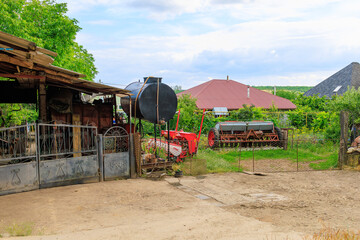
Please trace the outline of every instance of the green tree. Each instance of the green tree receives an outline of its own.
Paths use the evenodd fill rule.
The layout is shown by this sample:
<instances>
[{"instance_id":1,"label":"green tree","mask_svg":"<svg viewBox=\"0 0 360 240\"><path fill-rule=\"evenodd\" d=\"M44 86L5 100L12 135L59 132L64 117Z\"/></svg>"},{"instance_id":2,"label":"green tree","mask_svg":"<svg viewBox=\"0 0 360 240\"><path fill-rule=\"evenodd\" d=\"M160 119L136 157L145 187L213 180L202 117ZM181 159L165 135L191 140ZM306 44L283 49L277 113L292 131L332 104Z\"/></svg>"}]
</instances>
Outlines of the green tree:
<instances>
[{"instance_id":1,"label":"green tree","mask_svg":"<svg viewBox=\"0 0 360 240\"><path fill-rule=\"evenodd\" d=\"M323 97L313 96L305 96L302 94L304 93L285 90L279 90L276 95L287 99L291 101L298 107L303 107L307 106L308 107L313 111L324 111L326 108L327 103L331 100L327 99L324 95Z\"/></svg>"},{"instance_id":2,"label":"green tree","mask_svg":"<svg viewBox=\"0 0 360 240\"><path fill-rule=\"evenodd\" d=\"M253 105L248 105L244 104L242 108L230 112L230 117L229 115L228 120L239 121L245 121L258 120L262 120L264 119L264 115L263 112L261 108L258 108Z\"/></svg>"},{"instance_id":3,"label":"green tree","mask_svg":"<svg viewBox=\"0 0 360 240\"><path fill-rule=\"evenodd\" d=\"M35 122L38 116L37 112L35 109L35 104L0 104L0 127L7 127L11 126L24 124L26 122L31 123Z\"/></svg>"},{"instance_id":4,"label":"green tree","mask_svg":"<svg viewBox=\"0 0 360 240\"><path fill-rule=\"evenodd\" d=\"M176 94L182 92L183 91L181 86L179 85L174 85L176 86L172 87L174 91Z\"/></svg>"},{"instance_id":5,"label":"green tree","mask_svg":"<svg viewBox=\"0 0 360 240\"><path fill-rule=\"evenodd\" d=\"M342 96L337 96L328 104L327 109L330 112L334 112L338 114L339 114L341 110L348 111L351 115L352 123L359 124L360 124L360 110L359 106L360 102L360 89L356 91L355 87L347 90Z\"/></svg>"},{"instance_id":6,"label":"green tree","mask_svg":"<svg viewBox=\"0 0 360 240\"><path fill-rule=\"evenodd\" d=\"M182 129L187 132L196 132L197 134L198 128L198 127L201 121L201 117L197 117L196 113L200 112L197 107L196 104L196 99L191 97L191 96L186 94L181 96L178 99L178 109L180 109L180 114L179 125L178 130ZM173 124L170 126L174 126L174 122L176 124L177 119L173 119Z\"/></svg>"},{"instance_id":7,"label":"green tree","mask_svg":"<svg viewBox=\"0 0 360 240\"><path fill-rule=\"evenodd\" d=\"M85 74L87 80L93 80L97 72L94 62L93 56L82 46L75 42L76 34L81 30L76 19L72 19L66 16L67 10L67 3L57 3L53 0L0 0L0 30L13 35L35 42L37 46L45 48L58 53L53 64L54 65Z\"/></svg>"}]
</instances>

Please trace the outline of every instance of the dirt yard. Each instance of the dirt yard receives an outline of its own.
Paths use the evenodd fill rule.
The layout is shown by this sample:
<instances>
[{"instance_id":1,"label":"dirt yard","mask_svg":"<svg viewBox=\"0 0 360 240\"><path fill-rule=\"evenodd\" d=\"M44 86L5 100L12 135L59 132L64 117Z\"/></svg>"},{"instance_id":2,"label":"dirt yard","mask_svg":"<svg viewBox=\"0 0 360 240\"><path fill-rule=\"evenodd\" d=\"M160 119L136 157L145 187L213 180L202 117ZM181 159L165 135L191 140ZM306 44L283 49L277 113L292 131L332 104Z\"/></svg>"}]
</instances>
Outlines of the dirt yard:
<instances>
[{"instance_id":1,"label":"dirt yard","mask_svg":"<svg viewBox=\"0 0 360 240\"><path fill-rule=\"evenodd\" d=\"M339 228L360 230L360 172L350 171L319 171L321 172L273 173L260 176L240 173L212 174L195 177L183 177L179 179L170 177L158 181L142 179L135 179L88 184L60 187L4 196L0 196L0 233L6 240L6 229L14 223L19 224L28 223L32 225L33 235L21 239L155 239L300 239L321 229L323 225Z\"/></svg>"}]
</instances>

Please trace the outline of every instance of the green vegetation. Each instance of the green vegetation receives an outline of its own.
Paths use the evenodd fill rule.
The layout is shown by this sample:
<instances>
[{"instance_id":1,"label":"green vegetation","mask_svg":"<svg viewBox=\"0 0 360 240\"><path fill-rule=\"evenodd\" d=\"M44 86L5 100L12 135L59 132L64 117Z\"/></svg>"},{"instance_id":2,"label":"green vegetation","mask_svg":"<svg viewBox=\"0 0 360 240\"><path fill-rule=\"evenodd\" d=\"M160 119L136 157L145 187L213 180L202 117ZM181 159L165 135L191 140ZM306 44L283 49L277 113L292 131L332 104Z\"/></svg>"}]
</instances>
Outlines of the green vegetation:
<instances>
[{"instance_id":1,"label":"green vegetation","mask_svg":"<svg viewBox=\"0 0 360 240\"><path fill-rule=\"evenodd\" d=\"M0 127L7 127L11 126L24 124L25 122L32 123L36 121L38 117L38 114L35 108L36 108L35 104L0 104Z\"/></svg>"},{"instance_id":2,"label":"green vegetation","mask_svg":"<svg viewBox=\"0 0 360 240\"><path fill-rule=\"evenodd\" d=\"M279 91L277 90L294 91L303 93L311 89L313 87L309 86L276 86L277 93ZM274 91L274 86L251 86L260 90Z\"/></svg>"},{"instance_id":3,"label":"green vegetation","mask_svg":"<svg viewBox=\"0 0 360 240\"><path fill-rule=\"evenodd\" d=\"M206 159L198 159L200 158L195 159L189 158L184 162L180 164L180 167L184 174L189 175L195 176L200 175L206 174L208 172L207 169L207 163Z\"/></svg>"},{"instance_id":4,"label":"green vegetation","mask_svg":"<svg viewBox=\"0 0 360 240\"><path fill-rule=\"evenodd\" d=\"M305 96L298 92L283 91L283 96L292 101L298 107L294 110L290 111L279 111L275 105L270 109L264 109L245 105L238 110L230 111L229 115L215 118L211 111L207 112L203 124L203 132L207 133L217 122L228 121L241 121L262 120L273 121L278 127L290 127L298 129L304 132L310 132L319 138L324 139L331 139L334 141L338 141L340 134L339 114L341 110L347 110L351 113L350 125L360 123L360 110L358 107L360 100L360 90L350 89L341 96L337 96L332 99L328 99L324 97L320 98L316 96ZM189 132L198 132L200 126L202 111L197 109L196 104L196 100L187 95L184 95L178 98L178 107L181 111L179 125L179 129ZM175 129L177 114L170 123L171 129ZM278 91L282 94L282 90Z\"/></svg>"},{"instance_id":5,"label":"green vegetation","mask_svg":"<svg viewBox=\"0 0 360 240\"><path fill-rule=\"evenodd\" d=\"M178 85L173 86L172 88L177 95L179 93L185 90L182 90L182 87Z\"/></svg>"},{"instance_id":6,"label":"green vegetation","mask_svg":"<svg viewBox=\"0 0 360 240\"><path fill-rule=\"evenodd\" d=\"M230 172L243 171L242 167L239 170L239 161L248 161L254 159L255 161L262 160L287 160L295 164L296 162L303 163L308 163L309 168L316 170L322 170L335 168L337 167L338 151L338 146L331 141L321 141L310 139L304 140L294 140L293 146L289 140L288 150L279 149L257 150L253 152L251 148L247 149L243 148L240 152L240 148L226 148L213 150L205 147L203 140L200 146L198 153L194 159L207 159L207 169L209 173L218 172ZM206 136L202 137L206 139Z\"/></svg>"},{"instance_id":7,"label":"green vegetation","mask_svg":"<svg viewBox=\"0 0 360 240\"><path fill-rule=\"evenodd\" d=\"M11 236L30 236L33 232L34 224L32 223L23 223L21 224L13 223L5 229L7 233Z\"/></svg>"}]
</instances>

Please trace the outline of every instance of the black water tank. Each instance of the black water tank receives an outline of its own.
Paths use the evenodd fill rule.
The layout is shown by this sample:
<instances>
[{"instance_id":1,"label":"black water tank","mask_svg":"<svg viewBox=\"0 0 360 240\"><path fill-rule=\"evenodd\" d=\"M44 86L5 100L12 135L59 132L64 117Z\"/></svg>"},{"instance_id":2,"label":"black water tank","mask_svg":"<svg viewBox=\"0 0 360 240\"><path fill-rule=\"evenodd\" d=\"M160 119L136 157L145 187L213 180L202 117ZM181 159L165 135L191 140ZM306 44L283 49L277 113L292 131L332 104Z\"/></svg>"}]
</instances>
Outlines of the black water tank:
<instances>
[{"instance_id":1,"label":"black water tank","mask_svg":"<svg viewBox=\"0 0 360 240\"><path fill-rule=\"evenodd\" d=\"M135 82L128 85L125 89L130 91L133 95L131 97L132 117L135 117L135 100L138 95L136 106L136 118L144 119L150 122L155 123L162 121L166 122L171 119L172 119L177 109L177 97L175 93L172 88L165 84L161 82L161 78L150 77L144 86L144 83L147 78L144 78L144 82ZM121 97L121 105L124 111L129 115L130 113L130 104L129 97ZM157 119L157 97L159 105L158 108L159 115L159 119ZM139 93L140 89L142 91Z\"/></svg>"}]
</instances>

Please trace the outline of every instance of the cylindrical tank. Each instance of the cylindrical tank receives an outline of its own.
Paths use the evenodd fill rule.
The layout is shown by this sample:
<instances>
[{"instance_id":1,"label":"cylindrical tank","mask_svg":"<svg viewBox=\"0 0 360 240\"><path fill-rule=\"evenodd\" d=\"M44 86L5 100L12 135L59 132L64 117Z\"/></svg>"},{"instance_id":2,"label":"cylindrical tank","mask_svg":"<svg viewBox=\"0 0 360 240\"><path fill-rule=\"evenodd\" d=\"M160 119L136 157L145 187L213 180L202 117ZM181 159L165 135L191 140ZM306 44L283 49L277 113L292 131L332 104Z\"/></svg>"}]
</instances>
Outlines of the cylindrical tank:
<instances>
[{"instance_id":1,"label":"cylindrical tank","mask_svg":"<svg viewBox=\"0 0 360 240\"><path fill-rule=\"evenodd\" d=\"M173 118L177 108L177 97L174 91L167 85L161 82L162 78L150 77L144 86L144 83L147 78L144 78L144 82L134 82L128 85L125 89L130 91L132 95L131 98L132 113L132 117L135 117L135 101L137 97L136 108L136 118L140 118L148 121L153 123L157 123L161 121L167 121ZM130 101L129 97L121 97L121 105L124 111L129 115L130 113ZM157 107L157 101L158 103L158 110Z\"/></svg>"}]
</instances>

